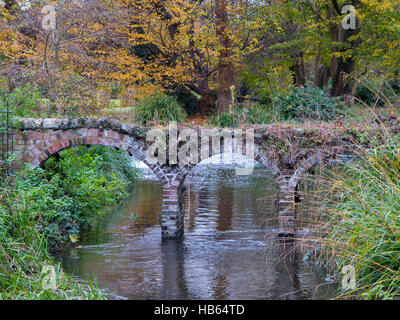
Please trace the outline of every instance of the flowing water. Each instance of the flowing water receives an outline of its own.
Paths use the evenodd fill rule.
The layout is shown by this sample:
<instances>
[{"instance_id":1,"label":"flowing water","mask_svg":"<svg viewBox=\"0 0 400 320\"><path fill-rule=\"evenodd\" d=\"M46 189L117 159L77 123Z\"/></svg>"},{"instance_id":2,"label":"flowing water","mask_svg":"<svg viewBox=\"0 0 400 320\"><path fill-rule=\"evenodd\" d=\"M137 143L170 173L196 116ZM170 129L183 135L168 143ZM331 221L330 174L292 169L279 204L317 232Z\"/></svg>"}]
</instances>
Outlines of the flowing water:
<instances>
[{"instance_id":1,"label":"flowing water","mask_svg":"<svg viewBox=\"0 0 400 320\"><path fill-rule=\"evenodd\" d=\"M113 299L316 299L328 298L333 295L335 288L325 282L325 273L315 266L304 261L301 254L286 255L272 242L268 241L268 235L275 231L274 218L275 212L273 198L278 186L269 172L258 164L250 176L235 176L235 167L229 156L216 164L204 163L197 165L185 181L185 235L182 241L161 241L161 232L159 224L162 196L162 185L144 171L144 180L137 183L128 202L110 215L95 228L83 235L79 246L68 250L62 258L65 270L82 278L97 278L100 288L105 288ZM234 163L242 161L241 157L233 157Z\"/></svg>"}]
</instances>

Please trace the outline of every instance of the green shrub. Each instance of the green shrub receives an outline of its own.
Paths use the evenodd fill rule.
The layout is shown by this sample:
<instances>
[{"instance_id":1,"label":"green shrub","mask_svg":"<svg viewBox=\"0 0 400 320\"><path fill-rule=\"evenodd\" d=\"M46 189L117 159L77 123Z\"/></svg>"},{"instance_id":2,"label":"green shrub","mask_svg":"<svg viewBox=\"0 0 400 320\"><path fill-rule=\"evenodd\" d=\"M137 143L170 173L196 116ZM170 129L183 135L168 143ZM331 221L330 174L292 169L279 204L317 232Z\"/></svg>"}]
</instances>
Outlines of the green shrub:
<instances>
[{"instance_id":1,"label":"green shrub","mask_svg":"<svg viewBox=\"0 0 400 320\"><path fill-rule=\"evenodd\" d=\"M386 107L399 106L400 96L400 85L398 79L392 79L388 81L381 79L374 78L370 80L363 79L358 85L356 89L356 98L360 100L364 105L371 107Z\"/></svg>"},{"instance_id":2,"label":"green shrub","mask_svg":"<svg viewBox=\"0 0 400 320\"><path fill-rule=\"evenodd\" d=\"M46 165L46 170L28 167L15 175L15 195L24 199L23 206L27 208L29 215L36 218L38 223L37 227L39 231L47 236L51 248L58 248L68 241L70 235L78 235L80 230L91 226L103 211L104 207L114 205L127 196L126 190L128 182L132 183L133 173L126 176L122 170L127 170L126 163L118 166L111 161L105 161L104 157L92 152L87 152L85 147L66 149L61 154L61 158L57 161L50 159ZM118 174L114 173L110 170L115 170Z\"/></svg>"},{"instance_id":3,"label":"green shrub","mask_svg":"<svg viewBox=\"0 0 400 320\"><path fill-rule=\"evenodd\" d=\"M91 283L80 283L62 272L60 264L56 264L49 252L61 248L79 234L80 230L89 227L97 222L99 217L105 213L104 208L118 203L127 195L126 187L133 184L137 177L137 169L133 168L130 157L126 153L110 148L94 146L89 148L83 147L72 148L62 151L58 160L51 158L46 162L46 169L36 168L29 165L15 174L13 180L0 180L0 299L98 299L104 297L99 289ZM46 265L57 266L58 291L43 290L41 286L41 270Z\"/></svg>"},{"instance_id":4,"label":"green shrub","mask_svg":"<svg viewBox=\"0 0 400 320\"><path fill-rule=\"evenodd\" d=\"M51 246L55 248L60 240L67 241L68 231L72 234L79 234L78 224L73 225L73 221L78 218L74 211L74 205L72 197L66 193L62 186L61 178L57 175L48 175L47 172L39 168L34 169L28 166L15 176L15 183L13 195L11 195L15 202L15 208L28 215L37 222L36 229L40 234L46 235Z\"/></svg>"},{"instance_id":5,"label":"green shrub","mask_svg":"<svg viewBox=\"0 0 400 320\"><path fill-rule=\"evenodd\" d=\"M362 82L357 86L356 91L356 98L358 99L367 105L373 107L373 106L382 107L385 105L385 101L381 98L378 92L374 92L374 88L369 85Z\"/></svg>"},{"instance_id":6,"label":"green shrub","mask_svg":"<svg viewBox=\"0 0 400 320\"><path fill-rule=\"evenodd\" d=\"M260 105L250 106L242 104L243 105L236 105L232 113L228 112L224 112L219 115L213 116L210 117L210 124L217 127L237 127L243 125L266 124L273 122L273 115L272 110L266 106Z\"/></svg>"},{"instance_id":7,"label":"green shrub","mask_svg":"<svg viewBox=\"0 0 400 320\"><path fill-rule=\"evenodd\" d=\"M276 110L277 110L284 120L295 119L299 120L310 119L322 120L322 121L335 119L342 116L343 105L341 102L340 97L330 98L325 91L315 88L303 88L293 87L289 94L281 94L273 98L273 104Z\"/></svg>"},{"instance_id":8,"label":"green shrub","mask_svg":"<svg viewBox=\"0 0 400 320\"><path fill-rule=\"evenodd\" d=\"M62 154L67 158L80 158L89 155L93 158L100 158L99 167L96 169L99 175L109 179L113 179L115 175L119 181L124 182L127 186L131 186L139 177L139 171L132 166L132 160L127 152L104 146L96 145L88 147L78 147L65 150ZM51 162L53 164L53 170L58 170L54 168L55 159L51 158L46 165L48 169Z\"/></svg>"},{"instance_id":9,"label":"green shrub","mask_svg":"<svg viewBox=\"0 0 400 320\"><path fill-rule=\"evenodd\" d=\"M60 264L55 262L49 251L48 242L49 238L58 237L59 227L55 224L58 219L71 215L72 199L66 195L60 187L57 178L49 180L44 171L40 169L27 168L17 174L14 184L9 181L1 181L0 190L0 300L7 299L87 299L96 299L103 298L103 294L94 284L86 282L80 282L62 272ZM49 265L56 266L57 291L43 289L41 285L43 277L41 273L43 267ZM49 223L50 219L54 224Z\"/></svg>"},{"instance_id":10,"label":"green shrub","mask_svg":"<svg viewBox=\"0 0 400 320\"><path fill-rule=\"evenodd\" d=\"M115 174L106 176L101 173L102 157L97 155L86 154L76 157L76 151L72 149L68 149L61 155L61 159L57 162L55 171L60 177L63 189L73 200L73 217L79 226L83 226L90 225L96 211L100 211L103 207L115 204L126 195L125 191L126 185L120 181Z\"/></svg>"},{"instance_id":11,"label":"green shrub","mask_svg":"<svg viewBox=\"0 0 400 320\"><path fill-rule=\"evenodd\" d=\"M72 223L74 220L78 228L83 228L90 226L98 217L104 207L115 205L127 196L127 188L134 183L138 176L137 169L133 168L130 157L125 152L101 146L93 146L89 148L82 147L70 148L65 150L60 153L60 159L57 161L53 158L46 163L46 168L49 176L53 179L59 178L62 188L68 196L72 198ZM71 219L62 224L70 228ZM75 229L70 229L70 234Z\"/></svg>"},{"instance_id":12,"label":"green shrub","mask_svg":"<svg viewBox=\"0 0 400 320\"><path fill-rule=\"evenodd\" d=\"M164 125L171 121L182 122L186 120L186 114L181 104L173 97L160 92L153 95L148 96L138 101L135 106L135 121L140 124L144 125L152 123L159 123Z\"/></svg>"},{"instance_id":13,"label":"green shrub","mask_svg":"<svg viewBox=\"0 0 400 320\"><path fill-rule=\"evenodd\" d=\"M14 116L23 117L44 116L40 114L42 110L41 111L42 99L41 94L37 87L31 87L28 83L23 87L15 87L11 93L7 93L4 88L1 90L0 109L6 109L5 101L5 97L8 101L10 110L14 112Z\"/></svg>"}]
</instances>

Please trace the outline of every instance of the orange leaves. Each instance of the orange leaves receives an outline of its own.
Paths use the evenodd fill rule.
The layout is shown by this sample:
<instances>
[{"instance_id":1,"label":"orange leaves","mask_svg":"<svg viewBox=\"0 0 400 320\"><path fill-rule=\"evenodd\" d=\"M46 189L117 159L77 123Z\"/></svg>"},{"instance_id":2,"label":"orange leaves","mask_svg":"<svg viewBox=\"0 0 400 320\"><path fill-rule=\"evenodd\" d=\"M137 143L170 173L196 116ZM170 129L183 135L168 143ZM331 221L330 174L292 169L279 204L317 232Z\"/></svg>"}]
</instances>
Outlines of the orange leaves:
<instances>
[{"instance_id":1,"label":"orange leaves","mask_svg":"<svg viewBox=\"0 0 400 320\"><path fill-rule=\"evenodd\" d=\"M27 9L29 19L25 17L11 22L7 14L2 11L0 17L0 24L6 26L0 29L0 48L11 64L22 59L25 67L52 79L51 84L71 74L79 74L91 81L99 83L107 83L118 82L122 87L135 88L135 92L146 91L154 88L169 87L176 83L193 85L202 80L206 91L216 85L215 71L218 65L221 47L218 43L213 3L187 0L93 0L79 1L65 0L57 8L57 29L48 32L40 28L41 14L41 6L33 5ZM254 33L261 24L259 20L252 20L246 4L235 5L228 1L229 21L231 27L227 32L232 45L231 60L235 67L242 65L245 54L254 52L258 44ZM30 31L21 34L22 26ZM60 1L50 1L50 4L58 5Z\"/></svg>"}]
</instances>

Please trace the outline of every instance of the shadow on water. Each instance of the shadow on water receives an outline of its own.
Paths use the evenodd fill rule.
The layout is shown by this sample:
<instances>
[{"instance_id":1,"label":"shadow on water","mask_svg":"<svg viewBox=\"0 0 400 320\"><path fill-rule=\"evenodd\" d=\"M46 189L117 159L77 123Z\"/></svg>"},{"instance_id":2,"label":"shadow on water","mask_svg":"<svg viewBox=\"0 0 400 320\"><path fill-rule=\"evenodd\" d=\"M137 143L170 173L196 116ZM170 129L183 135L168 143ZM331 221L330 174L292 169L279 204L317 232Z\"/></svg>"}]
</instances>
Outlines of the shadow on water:
<instances>
[{"instance_id":1,"label":"shadow on water","mask_svg":"<svg viewBox=\"0 0 400 320\"><path fill-rule=\"evenodd\" d=\"M251 176L235 176L235 166L225 160L222 164L199 164L186 179L185 206L185 235L183 240L162 242L159 221L162 197L162 185L153 178L137 183L128 202L90 231L82 235L80 246L67 251L62 258L66 270L82 278L96 276L101 288L106 288L114 299L304 299L327 298L333 295L334 287L324 285L315 290L317 286L324 283L325 273L315 266L307 264L295 250L285 250L266 240L266 236L274 231L275 225L265 221L274 217L273 199L277 186L271 174L263 167L258 165ZM260 206L260 200L271 194L270 201L264 201ZM235 157L235 161L243 161Z\"/></svg>"}]
</instances>

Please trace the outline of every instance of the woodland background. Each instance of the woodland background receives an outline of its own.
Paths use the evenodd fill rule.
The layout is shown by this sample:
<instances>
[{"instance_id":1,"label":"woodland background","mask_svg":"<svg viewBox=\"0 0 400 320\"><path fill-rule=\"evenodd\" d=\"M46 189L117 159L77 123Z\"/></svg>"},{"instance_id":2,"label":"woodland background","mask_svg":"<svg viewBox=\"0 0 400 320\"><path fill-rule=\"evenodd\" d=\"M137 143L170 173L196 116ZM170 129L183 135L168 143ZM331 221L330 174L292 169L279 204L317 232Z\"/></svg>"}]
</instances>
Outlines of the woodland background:
<instances>
[{"instance_id":1,"label":"woodland background","mask_svg":"<svg viewBox=\"0 0 400 320\"><path fill-rule=\"evenodd\" d=\"M306 90L306 95L316 96L318 106L320 97L354 97L370 106L385 104L379 94L385 86L395 93L399 92L400 31L399 4L398 0L234 0L145 0L86 0L30 1L5 0L1 8L0 55L2 91L17 97L11 98L19 108L43 117L53 115L97 114L105 112L124 117L142 99L162 92L175 100L164 100L161 104L178 102L189 116L228 112L233 113L235 105L244 103L269 112L277 97L292 94L296 101L305 97L303 91L293 92L293 88L314 88L325 92ZM343 30L342 22L345 16L341 9L346 5L353 5L357 11L356 29ZM56 13L55 29L45 30L42 23L47 13L41 11L45 5L53 5Z\"/></svg>"}]
</instances>

